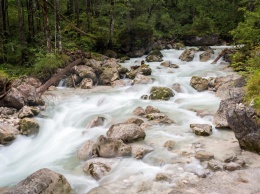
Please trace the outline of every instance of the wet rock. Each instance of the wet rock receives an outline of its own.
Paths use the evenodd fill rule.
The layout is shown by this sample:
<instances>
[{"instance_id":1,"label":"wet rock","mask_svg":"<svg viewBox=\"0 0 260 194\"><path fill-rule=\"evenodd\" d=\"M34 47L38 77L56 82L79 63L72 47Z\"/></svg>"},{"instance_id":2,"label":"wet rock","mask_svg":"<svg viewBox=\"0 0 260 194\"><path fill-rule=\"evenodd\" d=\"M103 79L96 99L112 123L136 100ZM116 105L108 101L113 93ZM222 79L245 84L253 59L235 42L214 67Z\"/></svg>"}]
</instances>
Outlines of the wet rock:
<instances>
[{"instance_id":1,"label":"wet rock","mask_svg":"<svg viewBox=\"0 0 260 194\"><path fill-rule=\"evenodd\" d=\"M107 136L112 138L115 139L120 139L127 143L130 142L141 140L143 140L144 139L146 135L143 129L138 126L139 125L133 124L126 124L122 123L120 124L116 124L111 126L107 132Z\"/></svg>"},{"instance_id":2,"label":"wet rock","mask_svg":"<svg viewBox=\"0 0 260 194\"><path fill-rule=\"evenodd\" d=\"M190 85L195 89L200 92L204 91L208 89L208 80L204 78L197 76L193 76L190 81Z\"/></svg>"},{"instance_id":3,"label":"wet rock","mask_svg":"<svg viewBox=\"0 0 260 194\"><path fill-rule=\"evenodd\" d=\"M19 129L21 133L21 134L26 135L30 135L37 134L39 131L39 125L35 119L29 118L25 118L21 119L19 123L20 125Z\"/></svg>"},{"instance_id":4,"label":"wet rock","mask_svg":"<svg viewBox=\"0 0 260 194\"><path fill-rule=\"evenodd\" d=\"M214 51L212 49L208 49L210 50L207 50L201 54L200 54L199 58L200 56L200 61L203 62L205 62L211 59L212 55L213 53L214 55Z\"/></svg>"},{"instance_id":5,"label":"wet rock","mask_svg":"<svg viewBox=\"0 0 260 194\"><path fill-rule=\"evenodd\" d=\"M12 87L16 88L21 85L24 84L30 85L36 88L40 87L42 84L40 80L36 78L32 77L22 76L24 77L20 77L20 78L13 81L12 83Z\"/></svg>"},{"instance_id":6,"label":"wet rock","mask_svg":"<svg viewBox=\"0 0 260 194\"><path fill-rule=\"evenodd\" d=\"M91 158L98 157L97 148L98 145L92 140L89 140L83 144L79 149L77 152L77 155L80 160L87 160Z\"/></svg>"},{"instance_id":7,"label":"wet rock","mask_svg":"<svg viewBox=\"0 0 260 194\"><path fill-rule=\"evenodd\" d=\"M220 171L224 168L221 167L223 166L222 163L218 162L220 161L214 160L210 160L208 163L208 167L213 171Z\"/></svg>"},{"instance_id":8,"label":"wet rock","mask_svg":"<svg viewBox=\"0 0 260 194\"><path fill-rule=\"evenodd\" d=\"M92 89L93 87L93 80L89 78L84 78L80 84L81 89Z\"/></svg>"},{"instance_id":9,"label":"wet rock","mask_svg":"<svg viewBox=\"0 0 260 194\"><path fill-rule=\"evenodd\" d=\"M207 124L190 124L190 127L195 134L199 136L208 136L212 134L212 126Z\"/></svg>"},{"instance_id":10,"label":"wet rock","mask_svg":"<svg viewBox=\"0 0 260 194\"><path fill-rule=\"evenodd\" d=\"M181 54L179 58L180 60L188 62L193 60L196 52L197 51L193 48L189 49L187 49Z\"/></svg>"},{"instance_id":11,"label":"wet rock","mask_svg":"<svg viewBox=\"0 0 260 194\"><path fill-rule=\"evenodd\" d=\"M241 165L238 164L234 162L229 162L231 163L227 163L223 165L223 167L225 170L232 171L238 170L242 168Z\"/></svg>"},{"instance_id":12,"label":"wet rock","mask_svg":"<svg viewBox=\"0 0 260 194\"><path fill-rule=\"evenodd\" d=\"M147 76L142 75L138 74L138 76L137 74L133 81L133 84L146 84L154 82L153 81L153 79Z\"/></svg>"},{"instance_id":13,"label":"wet rock","mask_svg":"<svg viewBox=\"0 0 260 194\"><path fill-rule=\"evenodd\" d=\"M164 147L168 149L169 151L173 150L174 146L175 148L176 142L172 140L168 140L164 143Z\"/></svg>"},{"instance_id":14,"label":"wet rock","mask_svg":"<svg viewBox=\"0 0 260 194\"><path fill-rule=\"evenodd\" d=\"M136 159L141 159L147 154L153 151L155 149L152 147L148 146L144 144L136 143L131 143L133 144L128 144L131 146L132 150L132 157L134 157Z\"/></svg>"},{"instance_id":15,"label":"wet rock","mask_svg":"<svg viewBox=\"0 0 260 194\"><path fill-rule=\"evenodd\" d=\"M125 123L130 124L135 124L139 126L141 126L142 122L143 123L145 122L141 119L137 118L132 118L128 119Z\"/></svg>"},{"instance_id":16,"label":"wet rock","mask_svg":"<svg viewBox=\"0 0 260 194\"><path fill-rule=\"evenodd\" d=\"M158 173L156 176L155 181L160 182L158 181L165 182L169 182L170 184L171 180L171 179L169 175L162 173Z\"/></svg>"},{"instance_id":17,"label":"wet rock","mask_svg":"<svg viewBox=\"0 0 260 194\"><path fill-rule=\"evenodd\" d=\"M119 139L108 138L102 135L98 138L98 139L96 144L98 145L97 148L97 152L99 157L107 158L120 157L127 156L131 156L131 147L123 143L123 141Z\"/></svg>"},{"instance_id":18,"label":"wet rock","mask_svg":"<svg viewBox=\"0 0 260 194\"><path fill-rule=\"evenodd\" d=\"M46 194L50 193L54 194L69 193L73 193L72 189L70 185L64 176L48 169L46 167L35 172L24 180L19 183L15 186L7 191L5 194L30 194L28 193L37 194Z\"/></svg>"},{"instance_id":19,"label":"wet rock","mask_svg":"<svg viewBox=\"0 0 260 194\"><path fill-rule=\"evenodd\" d=\"M147 95L142 95L141 98L143 100L148 100L149 96Z\"/></svg>"},{"instance_id":20,"label":"wet rock","mask_svg":"<svg viewBox=\"0 0 260 194\"><path fill-rule=\"evenodd\" d=\"M111 81L111 86L114 87L122 87L127 86L127 83L122 79L118 80L116 80L112 82Z\"/></svg>"},{"instance_id":21,"label":"wet rock","mask_svg":"<svg viewBox=\"0 0 260 194\"><path fill-rule=\"evenodd\" d=\"M163 61L162 57L163 57L162 53L158 50L155 50L148 54L147 58L146 56L146 61L149 62L159 62Z\"/></svg>"},{"instance_id":22,"label":"wet rock","mask_svg":"<svg viewBox=\"0 0 260 194\"><path fill-rule=\"evenodd\" d=\"M145 75L151 75L152 71L152 69L148 66L150 65L145 64L141 64L143 65L138 66L135 68L131 68L131 72L130 70L127 74L126 72L126 77L130 79L134 79L136 76L136 75L140 74Z\"/></svg>"},{"instance_id":23,"label":"wet rock","mask_svg":"<svg viewBox=\"0 0 260 194\"><path fill-rule=\"evenodd\" d=\"M129 72L128 68L121 66L117 68L119 69L118 70L119 74L123 76L124 75L128 72Z\"/></svg>"},{"instance_id":24,"label":"wet rock","mask_svg":"<svg viewBox=\"0 0 260 194\"><path fill-rule=\"evenodd\" d=\"M137 116L141 116L146 115L145 110L141 107L137 107L133 112L133 114Z\"/></svg>"},{"instance_id":25,"label":"wet rock","mask_svg":"<svg viewBox=\"0 0 260 194\"><path fill-rule=\"evenodd\" d=\"M111 171L112 167L112 165L118 160L114 159L98 158L94 158L87 161L86 161L83 167L83 171L88 174L92 176L94 179L98 180L105 176L106 175Z\"/></svg>"},{"instance_id":26,"label":"wet rock","mask_svg":"<svg viewBox=\"0 0 260 194\"><path fill-rule=\"evenodd\" d=\"M173 64L169 61L165 61L161 63L160 66L162 66L172 68L178 68L180 67L176 64Z\"/></svg>"},{"instance_id":27,"label":"wet rock","mask_svg":"<svg viewBox=\"0 0 260 194\"><path fill-rule=\"evenodd\" d=\"M229 125L227 119L227 114L229 110L234 110L236 106L236 104L241 102L242 100L242 98L240 97L236 98L232 98L224 100L221 101L218 109L214 116L213 120L213 124L214 122L216 128L229 128Z\"/></svg>"},{"instance_id":28,"label":"wet rock","mask_svg":"<svg viewBox=\"0 0 260 194\"><path fill-rule=\"evenodd\" d=\"M179 93L181 93L182 92L180 84L176 83L175 82L172 86L172 89Z\"/></svg>"},{"instance_id":29,"label":"wet rock","mask_svg":"<svg viewBox=\"0 0 260 194\"><path fill-rule=\"evenodd\" d=\"M243 149L254 152L259 154L260 152L260 128L258 120L260 120L259 119L255 111L252 107L247 107L242 104L237 104L236 106L229 110L228 109L227 120L230 127L234 132L235 133L235 137L238 139L240 147Z\"/></svg>"},{"instance_id":30,"label":"wet rock","mask_svg":"<svg viewBox=\"0 0 260 194\"><path fill-rule=\"evenodd\" d=\"M71 71L73 71L71 72L79 76L81 79L88 78L92 79L92 80L95 84L97 81L97 77L93 68L85 65L81 65L77 66L74 66ZM77 83L77 79L75 76L74 79L75 83Z\"/></svg>"},{"instance_id":31,"label":"wet rock","mask_svg":"<svg viewBox=\"0 0 260 194\"><path fill-rule=\"evenodd\" d=\"M160 113L160 110L154 107L149 105L149 107L148 105L145 109L145 113L147 114L156 113Z\"/></svg>"},{"instance_id":32,"label":"wet rock","mask_svg":"<svg viewBox=\"0 0 260 194\"><path fill-rule=\"evenodd\" d=\"M236 156L231 156L227 158L223 161L226 163L234 162L242 166L246 165L245 164L245 161L243 159L239 158Z\"/></svg>"},{"instance_id":33,"label":"wet rock","mask_svg":"<svg viewBox=\"0 0 260 194\"><path fill-rule=\"evenodd\" d=\"M93 118L90 122L89 120L89 122L86 126L86 130L87 129L95 127L102 126L104 123L106 119L106 118L98 116L98 117Z\"/></svg>"},{"instance_id":34,"label":"wet rock","mask_svg":"<svg viewBox=\"0 0 260 194\"><path fill-rule=\"evenodd\" d=\"M56 87L52 85L52 87L51 85L48 89L48 91L56 91L58 89Z\"/></svg>"},{"instance_id":35,"label":"wet rock","mask_svg":"<svg viewBox=\"0 0 260 194\"><path fill-rule=\"evenodd\" d=\"M195 169L193 173L199 177L200 178L206 178L207 176L206 172L202 169Z\"/></svg>"},{"instance_id":36,"label":"wet rock","mask_svg":"<svg viewBox=\"0 0 260 194\"><path fill-rule=\"evenodd\" d=\"M35 116L30 107L26 106L24 106L18 113L18 118L33 117Z\"/></svg>"},{"instance_id":37,"label":"wet rock","mask_svg":"<svg viewBox=\"0 0 260 194\"><path fill-rule=\"evenodd\" d=\"M148 120L158 122L156 123L167 124L171 124L175 122L173 121L169 118L169 117L162 113L150 113L152 114L147 114L146 117Z\"/></svg>"},{"instance_id":38,"label":"wet rock","mask_svg":"<svg viewBox=\"0 0 260 194\"><path fill-rule=\"evenodd\" d=\"M174 93L173 92L170 88L164 87L155 87L155 86L151 88L150 93L149 99L154 100L168 100L172 97L174 97Z\"/></svg>"},{"instance_id":39,"label":"wet rock","mask_svg":"<svg viewBox=\"0 0 260 194\"><path fill-rule=\"evenodd\" d=\"M5 145L10 144L16 137L16 136L19 132L13 127L9 125L5 124L2 124L1 122L0 127L0 144Z\"/></svg>"},{"instance_id":40,"label":"wet rock","mask_svg":"<svg viewBox=\"0 0 260 194\"><path fill-rule=\"evenodd\" d=\"M185 45L198 46L206 46L217 45L219 41L219 37L218 35L210 34L211 35L199 36L189 36L185 37L184 41Z\"/></svg>"},{"instance_id":41,"label":"wet rock","mask_svg":"<svg viewBox=\"0 0 260 194\"><path fill-rule=\"evenodd\" d=\"M15 114L17 110L13 108L4 107L0 107L0 114L7 115L11 115Z\"/></svg>"},{"instance_id":42,"label":"wet rock","mask_svg":"<svg viewBox=\"0 0 260 194\"><path fill-rule=\"evenodd\" d=\"M210 160L214 158L214 154L211 153L203 150L199 150L201 151L197 151L195 154L195 158L200 160L201 161L205 161Z\"/></svg>"},{"instance_id":43,"label":"wet rock","mask_svg":"<svg viewBox=\"0 0 260 194\"><path fill-rule=\"evenodd\" d=\"M117 69L116 68L108 67L103 67L103 70L100 76L99 77L99 82L97 82L101 85L112 85L110 84L116 80L120 79L120 77Z\"/></svg>"}]
</instances>

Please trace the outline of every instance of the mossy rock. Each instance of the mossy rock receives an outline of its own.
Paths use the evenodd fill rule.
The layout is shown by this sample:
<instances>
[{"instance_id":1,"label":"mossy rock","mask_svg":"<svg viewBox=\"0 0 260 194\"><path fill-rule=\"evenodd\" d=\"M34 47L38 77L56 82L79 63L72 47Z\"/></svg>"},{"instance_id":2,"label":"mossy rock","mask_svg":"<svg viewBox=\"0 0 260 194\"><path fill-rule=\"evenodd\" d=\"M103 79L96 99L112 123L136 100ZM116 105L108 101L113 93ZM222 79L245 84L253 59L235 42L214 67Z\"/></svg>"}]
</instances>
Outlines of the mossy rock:
<instances>
[{"instance_id":1,"label":"mossy rock","mask_svg":"<svg viewBox=\"0 0 260 194\"><path fill-rule=\"evenodd\" d=\"M163 58L162 52L161 54L160 50L155 50L150 53L149 54L146 58L146 61L149 62L159 62L163 61L162 56Z\"/></svg>"},{"instance_id":2,"label":"mossy rock","mask_svg":"<svg viewBox=\"0 0 260 194\"><path fill-rule=\"evenodd\" d=\"M23 135L30 135L37 134L39 131L39 125L35 119L29 118L23 118L25 119L21 119L19 123L20 124L19 129Z\"/></svg>"},{"instance_id":3,"label":"mossy rock","mask_svg":"<svg viewBox=\"0 0 260 194\"><path fill-rule=\"evenodd\" d=\"M150 89L150 94L149 99L154 100L168 100L172 97L174 97L174 93L173 92L170 88L164 87L152 87L151 91Z\"/></svg>"}]
</instances>

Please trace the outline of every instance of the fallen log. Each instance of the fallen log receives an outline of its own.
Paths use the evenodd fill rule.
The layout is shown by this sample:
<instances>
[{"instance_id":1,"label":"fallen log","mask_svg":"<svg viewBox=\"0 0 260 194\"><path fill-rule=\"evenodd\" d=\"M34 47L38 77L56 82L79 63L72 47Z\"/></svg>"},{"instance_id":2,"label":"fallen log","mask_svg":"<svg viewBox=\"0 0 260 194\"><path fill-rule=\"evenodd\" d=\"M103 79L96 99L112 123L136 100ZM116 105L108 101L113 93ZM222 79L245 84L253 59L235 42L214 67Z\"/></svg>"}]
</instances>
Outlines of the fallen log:
<instances>
[{"instance_id":1,"label":"fallen log","mask_svg":"<svg viewBox=\"0 0 260 194\"><path fill-rule=\"evenodd\" d=\"M225 48L223 51L222 49L222 51L218 56L211 64L216 64L219 59L230 49Z\"/></svg>"},{"instance_id":2,"label":"fallen log","mask_svg":"<svg viewBox=\"0 0 260 194\"><path fill-rule=\"evenodd\" d=\"M80 58L76 60L71 63L65 68L64 69L53 76L45 83L43 84L38 88L36 90L40 95L44 93L48 88L56 82L60 80L63 76L64 75L73 67L77 65L78 65L83 62L83 58Z\"/></svg>"}]
</instances>

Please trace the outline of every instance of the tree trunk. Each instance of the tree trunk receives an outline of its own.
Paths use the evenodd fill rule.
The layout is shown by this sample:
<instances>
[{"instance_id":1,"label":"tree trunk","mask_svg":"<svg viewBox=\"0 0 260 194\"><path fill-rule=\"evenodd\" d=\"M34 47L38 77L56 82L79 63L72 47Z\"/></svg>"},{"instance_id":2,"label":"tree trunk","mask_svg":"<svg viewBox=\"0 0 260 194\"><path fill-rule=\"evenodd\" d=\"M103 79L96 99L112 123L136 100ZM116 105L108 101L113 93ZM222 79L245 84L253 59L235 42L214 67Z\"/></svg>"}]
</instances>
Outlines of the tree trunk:
<instances>
[{"instance_id":1,"label":"tree trunk","mask_svg":"<svg viewBox=\"0 0 260 194\"><path fill-rule=\"evenodd\" d=\"M34 19L33 17L34 13L33 8L33 4L32 0L26 0L28 15L27 14L28 24L28 28L29 34L28 38L29 36L28 41L30 42L32 41L35 34L34 27Z\"/></svg>"},{"instance_id":2,"label":"tree trunk","mask_svg":"<svg viewBox=\"0 0 260 194\"><path fill-rule=\"evenodd\" d=\"M41 22L40 17L41 19L40 12L40 5L39 0L33 0L33 6L34 12L36 16L36 25L37 33L40 33L42 31L41 28Z\"/></svg>"},{"instance_id":3,"label":"tree trunk","mask_svg":"<svg viewBox=\"0 0 260 194\"><path fill-rule=\"evenodd\" d=\"M6 62L5 57L5 37L6 25L5 14L6 16L5 11L5 4L4 0L1 0L0 3L1 1L0 7L1 5L0 10L0 51L2 54L2 60L4 64Z\"/></svg>"},{"instance_id":4,"label":"tree trunk","mask_svg":"<svg viewBox=\"0 0 260 194\"><path fill-rule=\"evenodd\" d=\"M37 87L37 92L41 94L45 92L48 88L56 82L60 80L63 76L64 75L73 67L77 65L78 65L83 62L83 58L80 58L71 63L64 69L53 76L44 84L42 85L38 88Z\"/></svg>"},{"instance_id":5,"label":"tree trunk","mask_svg":"<svg viewBox=\"0 0 260 194\"><path fill-rule=\"evenodd\" d=\"M111 7L110 8L110 28L109 37L108 48L111 49L113 48L113 44L114 32L114 6L115 2L116 1L112 0L110 2Z\"/></svg>"},{"instance_id":6,"label":"tree trunk","mask_svg":"<svg viewBox=\"0 0 260 194\"><path fill-rule=\"evenodd\" d=\"M58 37L58 51L61 55L62 51L62 46L61 33L60 18L60 5L59 0L55 0L56 6L55 5L56 9L56 25Z\"/></svg>"},{"instance_id":7,"label":"tree trunk","mask_svg":"<svg viewBox=\"0 0 260 194\"><path fill-rule=\"evenodd\" d=\"M90 18L91 8L91 3L92 5L91 0L86 0L86 8L87 22L87 31L90 32L90 27L91 23L89 22L91 22Z\"/></svg>"},{"instance_id":8,"label":"tree trunk","mask_svg":"<svg viewBox=\"0 0 260 194\"><path fill-rule=\"evenodd\" d=\"M52 50L51 42L50 31L49 25L48 12L48 8L47 3L48 5L48 0L42 0L43 4L42 3L43 7L43 12L44 24L46 40L46 44L47 46L48 52L51 52Z\"/></svg>"},{"instance_id":9,"label":"tree trunk","mask_svg":"<svg viewBox=\"0 0 260 194\"><path fill-rule=\"evenodd\" d=\"M20 0L17 0L18 16L19 25L19 29L20 43L22 52L21 53L21 57L20 61L22 65L24 60L24 55L25 39L25 35L24 24L24 20L23 7Z\"/></svg>"}]
</instances>

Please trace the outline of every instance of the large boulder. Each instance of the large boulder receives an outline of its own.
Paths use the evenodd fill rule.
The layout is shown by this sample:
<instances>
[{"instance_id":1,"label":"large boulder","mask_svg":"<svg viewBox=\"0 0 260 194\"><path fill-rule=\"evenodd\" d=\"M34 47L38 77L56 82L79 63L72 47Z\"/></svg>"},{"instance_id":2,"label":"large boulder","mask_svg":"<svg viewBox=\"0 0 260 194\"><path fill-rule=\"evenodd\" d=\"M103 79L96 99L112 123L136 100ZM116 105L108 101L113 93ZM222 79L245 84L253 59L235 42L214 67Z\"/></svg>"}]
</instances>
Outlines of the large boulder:
<instances>
[{"instance_id":1,"label":"large boulder","mask_svg":"<svg viewBox=\"0 0 260 194\"><path fill-rule=\"evenodd\" d=\"M241 96L236 98L231 98L224 100L221 101L218 109L214 116L213 121L214 124L216 128L229 128L229 125L227 119L227 114L229 110L233 110L236 106L236 104L241 102L242 100Z\"/></svg>"},{"instance_id":2,"label":"large boulder","mask_svg":"<svg viewBox=\"0 0 260 194\"><path fill-rule=\"evenodd\" d=\"M64 176L55 172L52 171L46 168L37 171L32 174L12 188L8 190L5 194L48 194L52 193L53 194L70 194L74 193L70 185Z\"/></svg>"},{"instance_id":3,"label":"large boulder","mask_svg":"<svg viewBox=\"0 0 260 194\"><path fill-rule=\"evenodd\" d=\"M148 54L147 58L146 56L146 61L149 62L159 62L163 61L162 57L163 57L162 53L158 50L155 50Z\"/></svg>"},{"instance_id":4,"label":"large boulder","mask_svg":"<svg viewBox=\"0 0 260 194\"><path fill-rule=\"evenodd\" d=\"M38 133L39 131L39 125L37 121L35 119L31 118L24 118L20 120L19 125L20 123L19 129L21 133L21 134L26 135L33 135Z\"/></svg>"},{"instance_id":5,"label":"large boulder","mask_svg":"<svg viewBox=\"0 0 260 194\"><path fill-rule=\"evenodd\" d=\"M89 121L87 125L86 124L86 129L92 128L95 127L102 126L104 123L106 119L106 118L98 116L99 117L96 117Z\"/></svg>"},{"instance_id":6,"label":"large boulder","mask_svg":"<svg viewBox=\"0 0 260 194\"><path fill-rule=\"evenodd\" d=\"M15 114L17 110L14 108L4 107L0 107L0 114L5 115L11 115Z\"/></svg>"},{"instance_id":7,"label":"large boulder","mask_svg":"<svg viewBox=\"0 0 260 194\"><path fill-rule=\"evenodd\" d=\"M24 77L20 77L20 78L13 81L12 86L13 87L17 88L19 85L23 84L27 84L32 86L36 88L40 87L42 84L40 80L36 78L32 77L22 76Z\"/></svg>"},{"instance_id":8,"label":"large boulder","mask_svg":"<svg viewBox=\"0 0 260 194\"><path fill-rule=\"evenodd\" d=\"M124 142L131 142L135 141L142 140L144 139L146 135L143 129L142 128L135 124L130 124L123 123L119 124L116 124L111 126L107 132L107 136L112 138L115 139L120 139Z\"/></svg>"},{"instance_id":9,"label":"large boulder","mask_svg":"<svg viewBox=\"0 0 260 194\"><path fill-rule=\"evenodd\" d=\"M208 80L204 78L197 76L192 76L191 80L190 81L190 85L195 89L200 92L203 91L207 90L208 88Z\"/></svg>"},{"instance_id":10,"label":"large boulder","mask_svg":"<svg viewBox=\"0 0 260 194\"><path fill-rule=\"evenodd\" d=\"M21 118L29 117L33 117L39 114L40 112L40 110L39 109L27 106L24 106L18 113L18 117Z\"/></svg>"},{"instance_id":11,"label":"large boulder","mask_svg":"<svg viewBox=\"0 0 260 194\"><path fill-rule=\"evenodd\" d=\"M243 149L254 152L260 154L260 133L259 118L253 108L244 106L240 103L241 104L238 104L234 107L230 108L227 114L227 120L228 124L235 134L235 137L238 139L240 147Z\"/></svg>"},{"instance_id":12,"label":"large boulder","mask_svg":"<svg viewBox=\"0 0 260 194\"><path fill-rule=\"evenodd\" d=\"M145 111L142 107L138 107L134 109L133 114L137 116L143 116L147 113Z\"/></svg>"},{"instance_id":13,"label":"large boulder","mask_svg":"<svg viewBox=\"0 0 260 194\"><path fill-rule=\"evenodd\" d=\"M18 109L20 109L25 105L34 106L43 105L44 103L39 93L36 92L36 88L34 86L24 83L16 87L12 87L8 92L5 97L1 100L0 101L0 106L11 107Z\"/></svg>"},{"instance_id":14,"label":"large boulder","mask_svg":"<svg viewBox=\"0 0 260 194\"><path fill-rule=\"evenodd\" d=\"M151 88L150 93L149 99L154 100L168 100L172 97L174 97L174 93L173 92L170 88L164 87L155 87L155 86Z\"/></svg>"},{"instance_id":15,"label":"large boulder","mask_svg":"<svg viewBox=\"0 0 260 194\"><path fill-rule=\"evenodd\" d=\"M183 61L189 62L193 60L196 52L197 51L193 48L189 49L187 49L180 55L179 59Z\"/></svg>"},{"instance_id":16,"label":"large boulder","mask_svg":"<svg viewBox=\"0 0 260 194\"><path fill-rule=\"evenodd\" d=\"M79 149L77 152L77 155L80 160L86 160L96 157L98 157L97 148L98 145L92 140L89 140L83 144Z\"/></svg>"},{"instance_id":17,"label":"large boulder","mask_svg":"<svg viewBox=\"0 0 260 194\"><path fill-rule=\"evenodd\" d=\"M94 84L97 82L97 77L93 68L85 65L80 65L78 66L74 66L71 71L73 73L77 75L81 78L81 80L85 78L88 78L92 80Z\"/></svg>"},{"instance_id":18,"label":"large boulder","mask_svg":"<svg viewBox=\"0 0 260 194\"><path fill-rule=\"evenodd\" d=\"M146 84L154 82L153 81L153 79L147 76L141 75L142 74L137 74L133 81L133 84Z\"/></svg>"}]
</instances>

